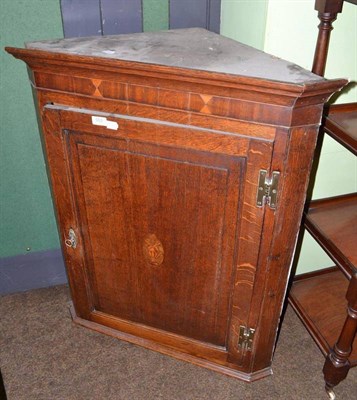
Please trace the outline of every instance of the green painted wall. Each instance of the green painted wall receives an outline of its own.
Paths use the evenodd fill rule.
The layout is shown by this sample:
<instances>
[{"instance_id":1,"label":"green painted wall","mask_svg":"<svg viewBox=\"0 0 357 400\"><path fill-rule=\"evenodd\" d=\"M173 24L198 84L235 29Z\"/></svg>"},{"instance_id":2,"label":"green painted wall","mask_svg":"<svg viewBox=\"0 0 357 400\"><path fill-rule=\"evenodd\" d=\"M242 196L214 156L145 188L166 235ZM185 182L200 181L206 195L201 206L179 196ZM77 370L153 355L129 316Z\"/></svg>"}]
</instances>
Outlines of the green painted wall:
<instances>
[{"instance_id":1,"label":"green painted wall","mask_svg":"<svg viewBox=\"0 0 357 400\"><path fill-rule=\"evenodd\" d=\"M148 31L167 30L169 27L169 0L143 0L143 25L144 31Z\"/></svg>"},{"instance_id":2,"label":"green painted wall","mask_svg":"<svg viewBox=\"0 0 357 400\"><path fill-rule=\"evenodd\" d=\"M59 247L58 238L39 136L31 89L28 78L25 63L15 59L4 51L4 46L23 46L25 41L37 40L63 37L59 0L0 0L0 59L1 63L0 82L0 187L0 257L26 253L26 248L36 251L55 248Z\"/></svg>"},{"instance_id":3,"label":"green painted wall","mask_svg":"<svg viewBox=\"0 0 357 400\"><path fill-rule=\"evenodd\" d=\"M268 0L222 0L221 29L221 34L228 37L235 39L241 42L259 49L263 49L264 47L265 34Z\"/></svg>"}]
</instances>

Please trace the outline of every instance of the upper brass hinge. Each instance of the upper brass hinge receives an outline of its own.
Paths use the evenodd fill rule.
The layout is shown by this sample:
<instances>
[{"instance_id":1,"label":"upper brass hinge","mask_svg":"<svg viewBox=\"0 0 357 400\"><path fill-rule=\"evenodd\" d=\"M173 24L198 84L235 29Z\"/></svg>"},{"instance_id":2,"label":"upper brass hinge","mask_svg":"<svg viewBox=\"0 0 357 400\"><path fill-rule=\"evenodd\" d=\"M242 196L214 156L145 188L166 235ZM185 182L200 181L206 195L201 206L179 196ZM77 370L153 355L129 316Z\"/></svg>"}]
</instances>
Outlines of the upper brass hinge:
<instances>
[{"instance_id":1,"label":"upper brass hinge","mask_svg":"<svg viewBox=\"0 0 357 400\"><path fill-rule=\"evenodd\" d=\"M258 207L262 207L263 205L268 204L270 208L275 209L276 207L278 192L278 185L280 176L280 172L273 170L271 178L267 177L267 170L260 170L259 174L259 178L257 194L257 199L256 203Z\"/></svg>"},{"instance_id":2,"label":"upper brass hinge","mask_svg":"<svg viewBox=\"0 0 357 400\"><path fill-rule=\"evenodd\" d=\"M252 349L255 332L255 329L251 328L241 325L240 328L239 332L238 347L244 351L251 351Z\"/></svg>"}]
</instances>

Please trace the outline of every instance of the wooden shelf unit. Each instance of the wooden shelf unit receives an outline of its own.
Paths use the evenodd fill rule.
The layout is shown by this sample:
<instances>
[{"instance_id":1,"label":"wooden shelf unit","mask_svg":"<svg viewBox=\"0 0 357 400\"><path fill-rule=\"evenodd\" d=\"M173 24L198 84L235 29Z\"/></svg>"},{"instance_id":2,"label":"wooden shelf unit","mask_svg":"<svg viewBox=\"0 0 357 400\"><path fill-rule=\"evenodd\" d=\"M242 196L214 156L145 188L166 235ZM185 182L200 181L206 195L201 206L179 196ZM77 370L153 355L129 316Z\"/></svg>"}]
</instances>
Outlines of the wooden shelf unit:
<instances>
[{"instance_id":1,"label":"wooden shelf unit","mask_svg":"<svg viewBox=\"0 0 357 400\"><path fill-rule=\"evenodd\" d=\"M305 226L309 232L326 252L340 268L348 279L351 279L352 274L356 272L355 270L357 263L357 193L345 195L313 201L312 201L308 210L305 216Z\"/></svg>"},{"instance_id":2,"label":"wooden shelf unit","mask_svg":"<svg viewBox=\"0 0 357 400\"><path fill-rule=\"evenodd\" d=\"M329 110L328 115L325 120L324 129L328 134L354 154L357 155L357 103L348 103L346 104L338 104L331 106Z\"/></svg>"},{"instance_id":3,"label":"wooden shelf unit","mask_svg":"<svg viewBox=\"0 0 357 400\"><path fill-rule=\"evenodd\" d=\"M304 226L332 259L336 263L336 267L305 274L295 277L289 296L290 303L326 357L323 371L327 391L331 399L336 398L332 388L346 378L350 368L357 365L357 345L356 341L357 321L357 193L312 201L304 214ZM323 121L323 130L355 155L357 155L357 103L331 105L326 111ZM319 31L315 51L312 70L315 74L323 76L325 70L332 24L342 10L344 1L340 0L333 1L315 0L315 6L320 20ZM351 3L357 5L357 0L347 0Z\"/></svg>"},{"instance_id":4,"label":"wooden shelf unit","mask_svg":"<svg viewBox=\"0 0 357 400\"><path fill-rule=\"evenodd\" d=\"M326 357L324 371L327 390L330 394L333 387L346 377L349 369L357 365L356 317L357 279L357 193L345 195L311 201L307 210L304 215L304 226L335 263L336 267L296 276L289 295L290 303L321 350ZM357 155L357 103L346 104L331 106L328 114L324 120L324 131L353 153ZM339 348L344 335L350 336L348 340L343 343L343 349ZM351 327L346 332L346 324ZM351 354L346 356L351 347ZM340 358L340 352L345 354Z\"/></svg>"},{"instance_id":5,"label":"wooden shelf unit","mask_svg":"<svg viewBox=\"0 0 357 400\"><path fill-rule=\"evenodd\" d=\"M348 281L356 273L357 257L356 245L357 241L357 193L310 202L311 204L305 216L305 227L319 244L334 261L338 267L331 268L300 275L296 277L291 290L289 299L290 303L313 337L324 355L328 355L338 339L346 317L347 302L345 297L348 287ZM355 339L352 354L349 359L351 366L357 365L357 344Z\"/></svg>"},{"instance_id":6,"label":"wooden shelf unit","mask_svg":"<svg viewBox=\"0 0 357 400\"><path fill-rule=\"evenodd\" d=\"M348 281L338 267L333 267L317 271L300 275L296 277L289 299L291 305L314 339L324 356L328 356L331 350L338 339L346 317L346 312L347 302L345 296L348 286ZM351 366L357 366L357 342L355 338L352 353L349 358Z\"/></svg>"}]
</instances>

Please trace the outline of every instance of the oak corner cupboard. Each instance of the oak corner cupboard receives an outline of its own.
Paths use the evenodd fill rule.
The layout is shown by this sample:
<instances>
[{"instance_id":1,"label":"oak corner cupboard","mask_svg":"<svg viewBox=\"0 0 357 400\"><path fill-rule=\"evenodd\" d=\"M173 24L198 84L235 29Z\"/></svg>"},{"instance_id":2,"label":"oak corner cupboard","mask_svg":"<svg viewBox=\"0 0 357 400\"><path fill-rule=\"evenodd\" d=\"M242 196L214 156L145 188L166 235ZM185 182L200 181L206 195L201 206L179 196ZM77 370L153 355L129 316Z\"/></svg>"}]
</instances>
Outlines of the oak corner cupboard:
<instances>
[{"instance_id":1,"label":"oak corner cupboard","mask_svg":"<svg viewBox=\"0 0 357 400\"><path fill-rule=\"evenodd\" d=\"M25 49L7 48L8 52L27 63L37 98L42 125L42 135L73 303L73 318L78 324L250 382L270 374L273 351L294 248L302 214L310 168L323 107L329 96L345 84L346 80L327 80L293 64L205 30L195 28L152 33L58 40L28 43Z\"/></svg>"}]
</instances>

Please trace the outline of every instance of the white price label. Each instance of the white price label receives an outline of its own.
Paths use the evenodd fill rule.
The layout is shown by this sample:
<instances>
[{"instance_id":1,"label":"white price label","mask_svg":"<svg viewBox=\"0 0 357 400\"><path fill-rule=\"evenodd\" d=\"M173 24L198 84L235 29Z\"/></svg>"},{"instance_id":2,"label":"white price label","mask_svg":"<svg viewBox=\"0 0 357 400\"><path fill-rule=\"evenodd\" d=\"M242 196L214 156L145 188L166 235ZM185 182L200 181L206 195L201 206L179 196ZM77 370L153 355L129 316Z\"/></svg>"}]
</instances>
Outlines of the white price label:
<instances>
[{"instance_id":1,"label":"white price label","mask_svg":"<svg viewBox=\"0 0 357 400\"><path fill-rule=\"evenodd\" d=\"M119 126L117 122L113 121L108 121L106 117L94 116L91 117L92 121L92 124L95 125L100 126L104 126L108 129L114 130L118 130Z\"/></svg>"}]
</instances>

